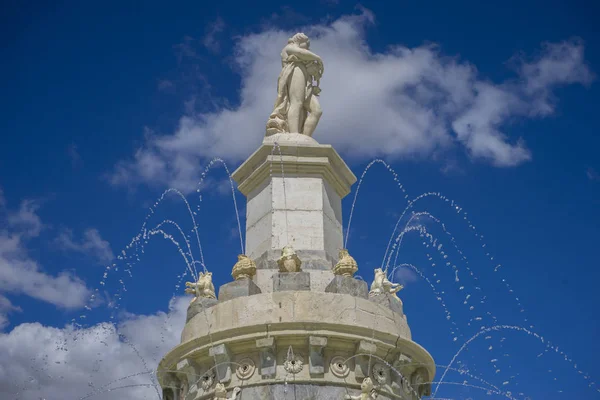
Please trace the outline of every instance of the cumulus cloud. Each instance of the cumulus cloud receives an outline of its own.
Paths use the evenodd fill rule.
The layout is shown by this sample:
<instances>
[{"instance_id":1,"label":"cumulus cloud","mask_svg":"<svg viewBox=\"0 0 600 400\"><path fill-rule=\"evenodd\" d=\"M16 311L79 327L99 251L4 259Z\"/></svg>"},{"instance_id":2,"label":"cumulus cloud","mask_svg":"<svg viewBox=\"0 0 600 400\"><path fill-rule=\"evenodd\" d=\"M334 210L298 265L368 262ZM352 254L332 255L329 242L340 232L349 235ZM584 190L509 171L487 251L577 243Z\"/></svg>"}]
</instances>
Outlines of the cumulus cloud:
<instances>
[{"instance_id":1,"label":"cumulus cloud","mask_svg":"<svg viewBox=\"0 0 600 400\"><path fill-rule=\"evenodd\" d=\"M479 74L475 66L457 57L444 56L437 45L424 45L416 48L394 45L382 53L373 52L365 41L364 28L373 22L374 16L363 9L361 14L341 17L331 23L309 26L304 29L311 38L311 48L323 58L325 65L321 101L324 113L314 137L322 143L330 143L352 160L376 157L399 158L423 158L441 154L451 148L463 148L472 160L487 162L500 167L516 166L530 159L531 154L523 139L510 136L510 123L518 118L544 117L552 114L556 106L555 88L574 83L589 84L594 78L584 61L584 45L577 40L543 44L538 53L531 56L518 55L509 60L515 74L515 78L495 84ZM222 107L215 112L190 113L181 117L174 133L164 135L147 135L144 145L137 149L132 159L120 162L113 173L112 183L116 185L148 182L169 185L188 191L193 189L199 175L201 162L217 155L235 163L243 160L259 145L264 135L265 124L276 96L276 80L281 68L280 49L294 32L266 28L263 32L239 38L234 53L234 66L241 76L240 104L235 107Z\"/></svg>"},{"instance_id":2,"label":"cumulus cloud","mask_svg":"<svg viewBox=\"0 0 600 400\"><path fill-rule=\"evenodd\" d=\"M30 257L26 247L26 242L30 239L39 235L43 228L43 224L36 211L39 206L35 201L23 200L17 212L6 209L4 205L0 206L0 218L6 219L6 224L0 224L0 327L6 325L8 312L16 310L4 295L9 294L24 294L33 298L50 303L59 307L70 309L82 307L89 295L89 291L81 280L69 273L63 271L57 275L52 275L45 273L37 261Z\"/></svg>"},{"instance_id":3,"label":"cumulus cloud","mask_svg":"<svg viewBox=\"0 0 600 400\"><path fill-rule=\"evenodd\" d=\"M111 249L110 243L102 238L98 230L94 228L89 228L84 231L83 237L80 241L74 239L72 231L68 229L64 231L57 237L56 242L59 247L64 250L84 254L94 259L100 263L106 263L110 261L115 257Z\"/></svg>"},{"instance_id":4,"label":"cumulus cloud","mask_svg":"<svg viewBox=\"0 0 600 400\"><path fill-rule=\"evenodd\" d=\"M153 386L156 367L160 358L179 342L189 300L183 297L171 301L168 313L160 312L153 315L130 315L120 324L101 323L89 328L75 331L70 325L62 329L44 326L38 323L28 323L17 326L10 333L0 334L0 380L0 398L18 398L22 400L57 399L78 399L88 395L94 400L107 400L120 399L143 400L158 398L157 389Z\"/></svg>"}]
</instances>

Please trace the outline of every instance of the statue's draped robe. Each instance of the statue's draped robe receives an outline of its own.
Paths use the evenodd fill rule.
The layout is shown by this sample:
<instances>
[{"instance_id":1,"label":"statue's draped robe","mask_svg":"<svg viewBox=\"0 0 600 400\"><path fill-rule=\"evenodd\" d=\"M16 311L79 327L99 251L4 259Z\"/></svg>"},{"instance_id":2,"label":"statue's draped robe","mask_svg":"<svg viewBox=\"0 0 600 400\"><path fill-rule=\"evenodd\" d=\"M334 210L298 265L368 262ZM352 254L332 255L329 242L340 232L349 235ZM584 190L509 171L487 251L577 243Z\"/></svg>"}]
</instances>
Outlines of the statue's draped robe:
<instances>
[{"instance_id":1,"label":"statue's draped robe","mask_svg":"<svg viewBox=\"0 0 600 400\"><path fill-rule=\"evenodd\" d=\"M304 91L304 103L308 104L313 93L312 77L307 70L306 65L307 62L300 60L296 55L288 55L282 62L282 70L278 78L277 91L277 97L275 103L273 112L271 114L267 123L267 135L285 132L289 132L288 119L288 112L290 104L289 88L292 76L297 67L301 70L305 78L306 83ZM299 126L299 130L302 131L303 125L306 118L306 112L304 107L304 115L301 116L301 120Z\"/></svg>"}]
</instances>

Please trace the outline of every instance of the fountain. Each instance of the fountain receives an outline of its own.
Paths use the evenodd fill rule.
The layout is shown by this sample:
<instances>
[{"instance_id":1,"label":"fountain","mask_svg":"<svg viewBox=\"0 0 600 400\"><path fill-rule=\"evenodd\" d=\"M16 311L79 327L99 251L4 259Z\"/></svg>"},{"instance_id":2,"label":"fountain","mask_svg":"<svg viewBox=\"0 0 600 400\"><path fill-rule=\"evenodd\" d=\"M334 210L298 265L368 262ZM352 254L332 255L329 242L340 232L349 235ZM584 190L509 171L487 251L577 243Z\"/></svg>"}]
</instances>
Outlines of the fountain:
<instances>
[{"instance_id":1,"label":"fountain","mask_svg":"<svg viewBox=\"0 0 600 400\"><path fill-rule=\"evenodd\" d=\"M342 213L341 200L348 194L356 178L332 146L319 143L310 136L314 130L318 91L312 80L304 78L302 71L323 71L321 59L308 49L308 38L297 33L283 51L283 68L279 81L276 109L271 117L263 144L231 175L247 199L245 255L239 260L250 266L242 287L237 280L220 286L217 302L209 297L198 306L191 304L195 311L183 328L180 344L167 353L159 364L157 375L166 400L225 398L222 387L234 396L239 392L244 399L283 399L292 382L295 395L319 399L370 398L376 393L379 399L416 399L430 393L435 367L432 356L413 340L401 302L395 293L402 287L389 281L381 268L376 271L376 278L368 293L366 283L351 276L360 268L343 246ZM295 103L299 89L307 99L302 103ZM209 376L214 377L199 386L197 377ZM242 267L239 261L234 268L234 277Z\"/></svg>"},{"instance_id":2,"label":"fountain","mask_svg":"<svg viewBox=\"0 0 600 400\"><path fill-rule=\"evenodd\" d=\"M410 199L391 166L378 159L367 165L357 184L346 231L349 232L363 179L373 165L383 165L392 175L408 204L397 220L370 288L359 274L365 272L348 249L348 234L343 235L342 200L358 180L331 145L318 143L312 136L321 115L318 97L323 65L319 57L310 51L306 36L299 34L291 38L284 51L275 107L269 118L263 144L231 175L222 159L213 159L202 175L203 180L211 167L222 164L229 176L247 198L245 247L235 195L233 199L240 236L240 251L222 258L231 268L232 281L214 288L211 268L206 266L196 219L196 212L183 194L174 189L166 190L151 209L139 232L111 265L107 266L99 286L104 290L111 274L120 271L123 277L114 279L120 288L114 296L113 315L126 291L125 282L151 240L162 239L175 246L186 267L177 277L173 299L184 292L192 295L179 344L166 353L154 371L132 342L112 324L103 332L132 348L143 366L143 370L97 386L90 375L90 392L79 399L95 398L121 390L144 387L153 396L167 400L240 399L417 399L426 396L439 399L438 393L455 387L484 393L495 398L526 400L528 394L517 390L519 373L510 372L503 377L507 353L499 349L510 332L542 343L538 359L554 352L584 378L591 391L599 392L596 385L565 352L537 333L526 317L524 307L502 274L502 266L485 250L491 269L513 300L527 327L499 323L497 315L483 309L488 299L473 268L444 223L431 213L415 210L416 204L431 197L463 219L483 250L487 246L459 204L439 193L429 192ZM447 365L436 365L429 353L412 339L396 273L408 269L427 284L443 311L455 351L448 359ZM167 195L174 195L184 203L193 226L191 234L168 218L152 227L151 218ZM399 250L410 232L418 234L430 267L419 267L399 260ZM71 335L56 345L58 350L65 352L87 333L82 325L100 291L96 289ZM488 366L495 379L463 361L467 351L475 346L490 352ZM468 314L467 324L458 324L450 310L454 299ZM41 373L51 361L46 354L35 360L32 374ZM407 313L419 313L414 302L406 301ZM32 380L18 387L24 393L36 383ZM92 370L99 371L103 356L100 352ZM163 338L170 319L166 317L161 334ZM441 229L441 236L436 238L433 226ZM199 259L194 258L193 246L197 245ZM448 289L456 290L456 296L447 296ZM471 326L475 333L465 332Z\"/></svg>"}]
</instances>

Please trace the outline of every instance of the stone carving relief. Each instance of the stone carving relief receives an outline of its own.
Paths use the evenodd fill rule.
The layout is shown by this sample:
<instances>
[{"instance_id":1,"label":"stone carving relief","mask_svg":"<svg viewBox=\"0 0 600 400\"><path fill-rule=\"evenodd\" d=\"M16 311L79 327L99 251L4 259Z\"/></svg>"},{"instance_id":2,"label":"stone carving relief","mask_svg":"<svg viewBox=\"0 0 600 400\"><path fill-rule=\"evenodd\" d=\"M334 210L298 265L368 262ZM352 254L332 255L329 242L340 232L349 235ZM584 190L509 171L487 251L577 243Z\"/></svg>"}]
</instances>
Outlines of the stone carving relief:
<instances>
[{"instance_id":1,"label":"stone carving relief","mask_svg":"<svg viewBox=\"0 0 600 400\"><path fill-rule=\"evenodd\" d=\"M382 385L387 383L389 379L390 373L390 371L388 367L382 363L376 363L372 366L372 370L371 374L373 378L378 384Z\"/></svg>"},{"instance_id":2,"label":"stone carving relief","mask_svg":"<svg viewBox=\"0 0 600 400\"><path fill-rule=\"evenodd\" d=\"M340 356L336 356L331 359L330 366L331 371L336 377L343 378L347 377L349 375L350 369L347 362L345 358Z\"/></svg>"},{"instance_id":3,"label":"stone carving relief","mask_svg":"<svg viewBox=\"0 0 600 400\"><path fill-rule=\"evenodd\" d=\"M216 299L215 288L212 282L212 272L200 272L197 283L187 282L185 284L186 288L185 293L189 294L193 294L195 297L190 301L193 302L198 298L207 298Z\"/></svg>"},{"instance_id":4,"label":"stone carving relief","mask_svg":"<svg viewBox=\"0 0 600 400\"><path fill-rule=\"evenodd\" d=\"M218 383L215 388L215 392L214 395L213 400L235 400L241 391L240 387L235 387L232 392L232 396L231 397L227 397L227 392L225 387L222 383Z\"/></svg>"},{"instance_id":5,"label":"stone carving relief","mask_svg":"<svg viewBox=\"0 0 600 400\"><path fill-rule=\"evenodd\" d=\"M281 52L282 67L277 84L277 96L274 107L266 126L266 135L270 136L279 133L300 133L311 137L322 114L321 107L318 98L320 92L319 83L324 71L324 66L321 58L309 50L310 44L309 38L304 33L297 33L289 39L287 44Z\"/></svg>"},{"instance_id":6,"label":"stone carving relief","mask_svg":"<svg viewBox=\"0 0 600 400\"><path fill-rule=\"evenodd\" d=\"M410 384L413 390L417 393L419 397L430 394L430 386L428 376L429 374L425 368L419 368L414 371L410 377Z\"/></svg>"},{"instance_id":7,"label":"stone carving relief","mask_svg":"<svg viewBox=\"0 0 600 400\"><path fill-rule=\"evenodd\" d=\"M374 387L373 381L368 377L362 381L361 386L361 394L357 396L347 395L343 396L345 400L373 400L377 399L378 395Z\"/></svg>"},{"instance_id":8,"label":"stone carving relief","mask_svg":"<svg viewBox=\"0 0 600 400\"><path fill-rule=\"evenodd\" d=\"M238 365L236 369L236 373L237 377L241 380L246 380L250 378L254 374L256 367L254 361L250 358L244 358L238 362Z\"/></svg>"},{"instance_id":9,"label":"stone carving relief","mask_svg":"<svg viewBox=\"0 0 600 400\"><path fill-rule=\"evenodd\" d=\"M256 273L256 265L254 261L244 254L239 254L237 263L233 267L231 275L235 280L246 279L251 279Z\"/></svg>"},{"instance_id":10,"label":"stone carving relief","mask_svg":"<svg viewBox=\"0 0 600 400\"><path fill-rule=\"evenodd\" d=\"M353 257L349 253L347 249L343 249L339 251L339 260L334 267L333 272L336 275L351 277L358 271L358 267L357 263Z\"/></svg>"},{"instance_id":11,"label":"stone carving relief","mask_svg":"<svg viewBox=\"0 0 600 400\"><path fill-rule=\"evenodd\" d=\"M291 374L296 374L300 372L303 368L304 364L304 360L300 355L294 354L289 354L287 358L284 363L284 367L285 371Z\"/></svg>"},{"instance_id":12,"label":"stone carving relief","mask_svg":"<svg viewBox=\"0 0 600 400\"><path fill-rule=\"evenodd\" d=\"M371 285L369 295L372 296L383 294L390 294L397 298L396 293L401 290L403 286L399 284L390 282L387 278L386 274L380 267L375 270L375 275L374 280Z\"/></svg>"},{"instance_id":13,"label":"stone carving relief","mask_svg":"<svg viewBox=\"0 0 600 400\"><path fill-rule=\"evenodd\" d=\"M282 250L282 256L278 260L279 272L301 272L301 261L294 250L292 246L285 246Z\"/></svg>"},{"instance_id":14,"label":"stone carving relief","mask_svg":"<svg viewBox=\"0 0 600 400\"><path fill-rule=\"evenodd\" d=\"M200 381L200 385L203 390L206 391L210 390L210 389L213 385L215 380L215 376L214 371L209 371L205 373L205 374L201 376Z\"/></svg>"}]
</instances>

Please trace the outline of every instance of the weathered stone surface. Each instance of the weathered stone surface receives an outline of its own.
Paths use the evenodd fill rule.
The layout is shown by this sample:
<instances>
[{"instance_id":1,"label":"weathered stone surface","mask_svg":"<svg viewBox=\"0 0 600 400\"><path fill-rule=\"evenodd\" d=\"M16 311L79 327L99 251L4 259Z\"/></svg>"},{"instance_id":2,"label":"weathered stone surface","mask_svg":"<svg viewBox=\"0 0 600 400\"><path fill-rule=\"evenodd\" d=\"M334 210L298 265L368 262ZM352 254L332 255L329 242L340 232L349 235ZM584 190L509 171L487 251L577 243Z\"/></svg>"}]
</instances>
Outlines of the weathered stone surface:
<instances>
[{"instance_id":1,"label":"weathered stone surface","mask_svg":"<svg viewBox=\"0 0 600 400\"><path fill-rule=\"evenodd\" d=\"M190 304L187 311L186 323L196 315L212 307L218 303L217 299L208 298L204 298L200 297Z\"/></svg>"},{"instance_id":2,"label":"weathered stone surface","mask_svg":"<svg viewBox=\"0 0 600 400\"><path fill-rule=\"evenodd\" d=\"M231 282L227 283L223 285L219 288L219 294L218 299L222 302L233 299L239 297L249 296L262 293L260 289L251 279L241 279Z\"/></svg>"},{"instance_id":3,"label":"weathered stone surface","mask_svg":"<svg viewBox=\"0 0 600 400\"><path fill-rule=\"evenodd\" d=\"M358 344L356 350L356 354L358 355L355 359L355 377L360 380L361 380L369 376L369 367L370 359L369 355L375 354L377 350L377 346L373 343L366 340L361 340Z\"/></svg>"},{"instance_id":4,"label":"weathered stone surface","mask_svg":"<svg viewBox=\"0 0 600 400\"><path fill-rule=\"evenodd\" d=\"M324 259L337 259L337 254L343 243L341 199L348 194L356 178L331 146L316 144L299 144L287 145L281 142L276 150L272 143L266 143L233 173L233 179L239 184L238 189L247 196L246 235L246 254L258 263L258 259L267 252L275 250L280 251L285 245L293 245L295 250L321 251L327 255ZM304 264L305 259L298 253Z\"/></svg>"},{"instance_id":5,"label":"weathered stone surface","mask_svg":"<svg viewBox=\"0 0 600 400\"><path fill-rule=\"evenodd\" d=\"M209 349L209 356L215 361L217 376L217 381L222 383L226 383L230 381L232 373L231 368L231 357L230 352L228 348L225 344L220 344Z\"/></svg>"},{"instance_id":6,"label":"weathered stone surface","mask_svg":"<svg viewBox=\"0 0 600 400\"><path fill-rule=\"evenodd\" d=\"M309 371L310 375L323 375L325 370L324 365L324 349L327 344L327 337L309 336Z\"/></svg>"},{"instance_id":7,"label":"weathered stone surface","mask_svg":"<svg viewBox=\"0 0 600 400\"><path fill-rule=\"evenodd\" d=\"M290 291L310 291L310 273L302 271L300 272L295 272L275 273L273 276L273 292Z\"/></svg>"},{"instance_id":8,"label":"weathered stone surface","mask_svg":"<svg viewBox=\"0 0 600 400\"><path fill-rule=\"evenodd\" d=\"M404 315L403 310L403 305L400 299L393 295L384 293L382 294L369 296L369 300L373 302L384 306L388 308L397 314Z\"/></svg>"},{"instance_id":9,"label":"weathered stone surface","mask_svg":"<svg viewBox=\"0 0 600 400\"><path fill-rule=\"evenodd\" d=\"M273 337L269 337L256 340L256 346L259 350L260 354L260 373L263 378L274 378L276 374L277 366L276 352L275 341Z\"/></svg>"},{"instance_id":10,"label":"weathered stone surface","mask_svg":"<svg viewBox=\"0 0 600 400\"><path fill-rule=\"evenodd\" d=\"M325 292L334 293L344 294L348 294L357 297L368 298L368 286L366 282L361 280L356 279L352 277L342 276L336 275L333 279L325 289Z\"/></svg>"},{"instance_id":11,"label":"weathered stone surface","mask_svg":"<svg viewBox=\"0 0 600 400\"><path fill-rule=\"evenodd\" d=\"M355 389L349 389L345 387L337 386L328 386L305 384L300 384L291 382L287 384L278 384L263 386L243 388L240 394L240 398L244 400L278 400L282 399L317 400L325 399L330 400L342 400L346 394L359 395L361 390ZM388 400L391 398L383 394L379 394L377 400Z\"/></svg>"}]
</instances>

